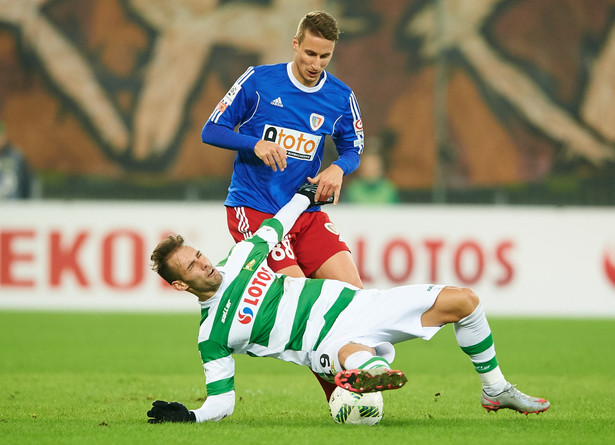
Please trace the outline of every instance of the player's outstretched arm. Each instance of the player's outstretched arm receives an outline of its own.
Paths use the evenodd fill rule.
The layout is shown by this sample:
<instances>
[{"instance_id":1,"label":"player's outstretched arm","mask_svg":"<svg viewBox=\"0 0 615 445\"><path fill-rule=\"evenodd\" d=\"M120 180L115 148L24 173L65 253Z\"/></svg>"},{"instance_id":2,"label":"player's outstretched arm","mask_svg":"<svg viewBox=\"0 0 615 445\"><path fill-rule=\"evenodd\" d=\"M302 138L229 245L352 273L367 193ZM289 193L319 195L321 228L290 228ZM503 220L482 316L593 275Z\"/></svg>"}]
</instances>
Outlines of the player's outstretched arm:
<instances>
[{"instance_id":1,"label":"player's outstretched arm","mask_svg":"<svg viewBox=\"0 0 615 445\"><path fill-rule=\"evenodd\" d=\"M203 405L198 410L188 410L183 404L176 402L157 401L153 402L152 407L147 413L149 423L178 422L195 422L218 421L232 414L234 410L235 400L235 392L232 391L218 395L212 395L207 397Z\"/></svg>"},{"instance_id":2,"label":"player's outstretched arm","mask_svg":"<svg viewBox=\"0 0 615 445\"><path fill-rule=\"evenodd\" d=\"M286 204L274 215L273 219L277 220L282 225L282 229L278 234L279 238L276 240L265 238L268 242L275 241L274 245L282 239L284 235L288 233L299 216L307 209L314 206L328 204L333 202L333 196L325 201L317 201L315 198L317 188L317 184L304 183L297 191L290 201ZM264 228L269 220L265 220L261 226L260 230Z\"/></svg>"},{"instance_id":3,"label":"player's outstretched arm","mask_svg":"<svg viewBox=\"0 0 615 445\"><path fill-rule=\"evenodd\" d=\"M290 230L300 215L309 208L318 205L331 204L335 198L331 197L325 201L317 201L315 198L317 188L317 184L304 183L298 190L288 203L283 206L272 218L263 221L260 227L253 238L259 238L268 243L270 250L274 248Z\"/></svg>"}]
</instances>

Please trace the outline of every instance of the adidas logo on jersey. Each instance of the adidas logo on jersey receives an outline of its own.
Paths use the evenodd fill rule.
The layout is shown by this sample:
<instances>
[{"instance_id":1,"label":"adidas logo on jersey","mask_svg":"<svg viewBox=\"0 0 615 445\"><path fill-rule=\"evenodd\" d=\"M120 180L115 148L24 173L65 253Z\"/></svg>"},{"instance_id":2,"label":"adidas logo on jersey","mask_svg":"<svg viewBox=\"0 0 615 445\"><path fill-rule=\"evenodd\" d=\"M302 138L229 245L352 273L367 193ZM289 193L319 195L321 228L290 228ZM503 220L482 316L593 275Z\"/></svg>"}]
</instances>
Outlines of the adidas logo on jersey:
<instances>
[{"instance_id":1,"label":"adidas logo on jersey","mask_svg":"<svg viewBox=\"0 0 615 445\"><path fill-rule=\"evenodd\" d=\"M270 102L272 106L273 105L279 107L283 107L283 104L280 97L277 98Z\"/></svg>"}]
</instances>

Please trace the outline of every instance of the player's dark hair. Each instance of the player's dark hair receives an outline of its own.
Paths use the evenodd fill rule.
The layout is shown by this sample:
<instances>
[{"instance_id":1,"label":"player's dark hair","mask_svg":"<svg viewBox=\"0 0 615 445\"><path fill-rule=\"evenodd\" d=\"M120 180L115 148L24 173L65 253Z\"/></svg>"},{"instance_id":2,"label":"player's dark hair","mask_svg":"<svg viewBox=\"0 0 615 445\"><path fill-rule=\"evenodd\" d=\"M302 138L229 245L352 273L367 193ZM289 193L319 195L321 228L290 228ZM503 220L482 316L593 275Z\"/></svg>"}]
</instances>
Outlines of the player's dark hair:
<instances>
[{"instance_id":1,"label":"player's dark hair","mask_svg":"<svg viewBox=\"0 0 615 445\"><path fill-rule=\"evenodd\" d=\"M335 18L329 14L323 11L312 11L303 17L298 26L296 36L299 43L301 43L305 35L306 30L308 30L313 34L331 41L336 42L338 41L340 32Z\"/></svg>"},{"instance_id":2,"label":"player's dark hair","mask_svg":"<svg viewBox=\"0 0 615 445\"><path fill-rule=\"evenodd\" d=\"M179 278L176 271L169 266L168 261L169 256L177 249L184 245L184 238L180 235L169 235L159 243L151 254L152 268L155 271L166 281L170 284L174 281Z\"/></svg>"}]
</instances>

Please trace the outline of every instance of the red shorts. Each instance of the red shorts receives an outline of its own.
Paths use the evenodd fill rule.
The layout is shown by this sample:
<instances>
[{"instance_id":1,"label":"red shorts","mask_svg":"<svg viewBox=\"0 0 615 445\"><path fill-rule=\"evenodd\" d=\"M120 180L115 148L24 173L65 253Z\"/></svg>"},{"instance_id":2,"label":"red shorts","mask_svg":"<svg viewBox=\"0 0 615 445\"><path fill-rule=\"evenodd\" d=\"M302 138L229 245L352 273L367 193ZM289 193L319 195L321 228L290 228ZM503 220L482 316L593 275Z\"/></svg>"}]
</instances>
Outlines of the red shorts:
<instances>
[{"instance_id":1,"label":"red shorts","mask_svg":"<svg viewBox=\"0 0 615 445\"><path fill-rule=\"evenodd\" d=\"M340 251L350 251L347 245L340 239L340 235L326 213L321 211L302 213L289 232L277 246L273 249L268 258L268 264L274 272L292 265L298 265L304 273L308 277L328 259ZM263 220L273 217L272 214L265 213L246 207L227 207L227 221L230 233L236 242L249 238L256 232Z\"/></svg>"}]
</instances>

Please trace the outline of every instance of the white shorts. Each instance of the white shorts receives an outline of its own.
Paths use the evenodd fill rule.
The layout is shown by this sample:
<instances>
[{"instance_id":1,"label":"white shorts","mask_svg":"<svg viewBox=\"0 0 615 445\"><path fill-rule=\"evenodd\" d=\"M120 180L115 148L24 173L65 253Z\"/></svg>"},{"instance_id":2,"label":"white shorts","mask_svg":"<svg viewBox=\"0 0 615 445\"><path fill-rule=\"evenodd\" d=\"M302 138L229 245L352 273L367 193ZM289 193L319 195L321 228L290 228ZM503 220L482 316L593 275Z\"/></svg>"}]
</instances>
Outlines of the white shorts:
<instances>
[{"instance_id":1,"label":"white shorts","mask_svg":"<svg viewBox=\"0 0 615 445\"><path fill-rule=\"evenodd\" d=\"M375 349L377 354L391 363L396 355L393 344L416 338L430 340L442 327L423 327L421 323L421 315L433 306L437 297L445 285L422 284L397 287L386 290L359 290L349 305L339 316L329 332L312 356L311 369L330 381L342 368L338 361L338 352L341 347L349 343L358 343Z\"/></svg>"}]
</instances>

